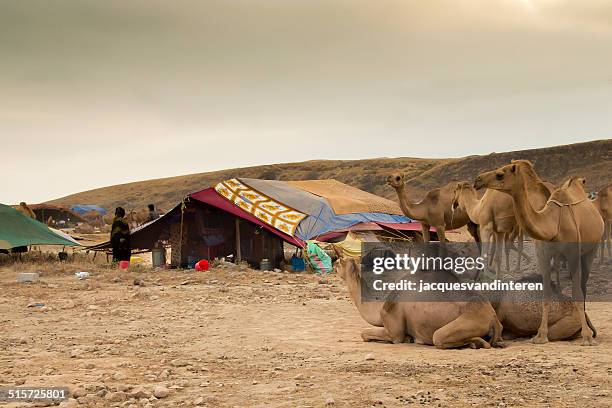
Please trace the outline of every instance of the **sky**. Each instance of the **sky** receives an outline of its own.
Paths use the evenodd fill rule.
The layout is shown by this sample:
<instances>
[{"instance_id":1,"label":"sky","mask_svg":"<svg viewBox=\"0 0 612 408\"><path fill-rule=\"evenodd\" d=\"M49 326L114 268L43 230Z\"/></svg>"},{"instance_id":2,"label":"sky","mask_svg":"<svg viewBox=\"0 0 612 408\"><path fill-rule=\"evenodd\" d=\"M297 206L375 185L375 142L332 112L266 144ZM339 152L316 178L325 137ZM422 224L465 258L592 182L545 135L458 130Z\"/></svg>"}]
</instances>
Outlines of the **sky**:
<instances>
[{"instance_id":1,"label":"sky","mask_svg":"<svg viewBox=\"0 0 612 408\"><path fill-rule=\"evenodd\" d=\"M4 0L0 4L0 171L5 175L0 192L0 203L39 202L90 189L133 181L253 165L319 159L357 159L379 157L458 157L610 138L612 134L612 0L224 0L220 1Z\"/></svg>"}]
</instances>

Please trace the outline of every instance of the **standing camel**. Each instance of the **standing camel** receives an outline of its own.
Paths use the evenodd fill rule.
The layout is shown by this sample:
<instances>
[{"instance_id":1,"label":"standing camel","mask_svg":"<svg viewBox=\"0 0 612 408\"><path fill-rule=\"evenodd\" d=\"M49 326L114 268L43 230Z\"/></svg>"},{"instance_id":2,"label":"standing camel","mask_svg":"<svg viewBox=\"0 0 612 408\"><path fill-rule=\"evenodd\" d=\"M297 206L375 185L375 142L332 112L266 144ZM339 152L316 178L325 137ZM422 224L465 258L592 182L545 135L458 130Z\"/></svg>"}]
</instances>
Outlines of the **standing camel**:
<instances>
[{"instance_id":1,"label":"standing camel","mask_svg":"<svg viewBox=\"0 0 612 408\"><path fill-rule=\"evenodd\" d=\"M503 246L506 253L506 268L509 272L509 253L513 245L514 239L518 234L519 238L518 250L519 256L517 270L521 270L521 257L529 259L523 252L523 239L516 221L512 199L509 195L496 190L487 189L482 198L479 198L477 191L470 183L462 182L457 184L453 201L453 207L467 213L471 221L478 225L482 246L482 254L488 257L490 265L494 265L496 279L501 268Z\"/></svg>"},{"instance_id":2,"label":"standing camel","mask_svg":"<svg viewBox=\"0 0 612 408\"><path fill-rule=\"evenodd\" d=\"M542 311L542 318L538 332L533 341L540 344L548 342L548 319L551 295L550 262L553 256L560 255L566 260L572 281L572 295L575 307L580 313L583 345L595 345L591 331L588 326L586 315L586 295L588 279L593 259L603 232L603 221L596 208L588 198L584 190L584 179L574 177L563 184L560 188L555 190L541 210L535 210L528 196L530 190L537 188L541 182L531 163L523 160L515 160L510 164L489 172L482 173L475 181L475 187L485 187L502 191L510 194L514 202L517 219L523 230L534 239L541 241L537 251L539 268L543 276L544 300Z\"/></svg>"},{"instance_id":3,"label":"standing camel","mask_svg":"<svg viewBox=\"0 0 612 408\"><path fill-rule=\"evenodd\" d=\"M611 240L612 224L612 183L598 192L597 197L593 202L602 217L604 224L604 233L602 237L602 241L600 247L600 258L599 262L603 262L605 257L606 248L607 248L608 256L612 256L612 244Z\"/></svg>"},{"instance_id":4,"label":"standing camel","mask_svg":"<svg viewBox=\"0 0 612 408\"><path fill-rule=\"evenodd\" d=\"M471 222L466 212L462 210L456 210L452 208L452 203L457 182L451 182L440 188L434 189L428 192L423 200L417 203L413 203L408 197L406 190L403 174L393 174L387 177L387 184L394 188L398 196L401 209L406 216L421 222L423 238L427 244L430 240L430 227L435 227L439 241L443 247L446 238L445 231L462 227L468 224L468 230L477 242L480 242L477 230L477 226Z\"/></svg>"}]
</instances>

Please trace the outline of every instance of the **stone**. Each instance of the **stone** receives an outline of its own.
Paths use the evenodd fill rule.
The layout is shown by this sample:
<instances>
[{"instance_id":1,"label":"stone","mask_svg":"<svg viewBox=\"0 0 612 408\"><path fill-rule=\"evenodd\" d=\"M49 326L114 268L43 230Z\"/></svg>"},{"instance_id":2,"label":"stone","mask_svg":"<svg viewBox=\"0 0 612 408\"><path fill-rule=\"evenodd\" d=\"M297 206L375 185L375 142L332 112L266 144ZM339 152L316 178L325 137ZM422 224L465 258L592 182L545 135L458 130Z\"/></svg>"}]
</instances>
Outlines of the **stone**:
<instances>
[{"instance_id":1,"label":"stone","mask_svg":"<svg viewBox=\"0 0 612 408\"><path fill-rule=\"evenodd\" d=\"M169 389L163 386L159 386L159 385L154 388L153 395L157 398L164 398L168 397L170 393Z\"/></svg>"},{"instance_id":2,"label":"stone","mask_svg":"<svg viewBox=\"0 0 612 408\"><path fill-rule=\"evenodd\" d=\"M76 399L86 396L88 393L88 392L85 388L81 387L76 387L71 393L72 397Z\"/></svg>"},{"instance_id":3,"label":"stone","mask_svg":"<svg viewBox=\"0 0 612 408\"><path fill-rule=\"evenodd\" d=\"M137 387L132 390L131 395L133 397L139 399L146 398L146 399L150 398L152 394L144 388L142 387Z\"/></svg>"},{"instance_id":4,"label":"stone","mask_svg":"<svg viewBox=\"0 0 612 408\"><path fill-rule=\"evenodd\" d=\"M367 361L371 361L375 360L374 354L373 353L369 353L365 356L365 360Z\"/></svg>"},{"instance_id":5,"label":"stone","mask_svg":"<svg viewBox=\"0 0 612 408\"><path fill-rule=\"evenodd\" d=\"M325 401L325 405L330 406L335 405L335 400L331 397L327 397Z\"/></svg>"},{"instance_id":6,"label":"stone","mask_svg":"<svg viewBox=\"0 0 612 408\"><path fill-rule=\"evenodd\" d=\"M126 401L127 397L125 393L120 391L116 392L112 392L106 395L106 399L111 402L122 402Z\"/></svg>"}]
</instances>

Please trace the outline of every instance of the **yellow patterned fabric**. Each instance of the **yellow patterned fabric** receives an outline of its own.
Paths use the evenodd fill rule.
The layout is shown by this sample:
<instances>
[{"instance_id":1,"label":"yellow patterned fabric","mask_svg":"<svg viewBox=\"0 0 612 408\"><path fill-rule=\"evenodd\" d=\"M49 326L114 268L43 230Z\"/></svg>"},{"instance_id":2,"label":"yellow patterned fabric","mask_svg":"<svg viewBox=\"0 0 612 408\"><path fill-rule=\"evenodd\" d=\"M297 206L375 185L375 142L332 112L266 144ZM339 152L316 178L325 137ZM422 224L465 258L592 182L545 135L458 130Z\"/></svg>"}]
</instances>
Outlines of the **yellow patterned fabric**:
<instances>
[{"instance_id":1,"label":"yellow patterned fabric","mask_svg":"<svg viewBox=\"0 0 612 408\"><path fill-rule=\"evenodd\" d=\"M283 232L288 235L293 236L298 225L307 215L275 201L269 197L255 190L235 179L229 179L218 184L214 187L217 192L235 205L241 208L267 224Z\"/></svg>"}]
</instances>

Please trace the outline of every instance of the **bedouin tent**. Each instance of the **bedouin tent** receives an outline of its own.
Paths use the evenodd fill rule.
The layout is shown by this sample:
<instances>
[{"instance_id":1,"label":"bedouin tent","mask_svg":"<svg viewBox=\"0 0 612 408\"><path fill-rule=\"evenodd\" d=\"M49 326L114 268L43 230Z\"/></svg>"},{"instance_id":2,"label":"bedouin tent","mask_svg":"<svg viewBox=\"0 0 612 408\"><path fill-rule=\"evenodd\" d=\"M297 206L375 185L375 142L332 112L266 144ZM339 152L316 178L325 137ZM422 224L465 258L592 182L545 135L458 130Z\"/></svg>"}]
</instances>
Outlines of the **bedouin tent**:
<instances>
[{"instance_id":1,"label":"bedouin tent","mask_svg":"<svg viewBox=\"0 0 612 408\"><path fill-rule=\"evenodd\" d=\"M51 245L74 246L79 246L78 242L59 235L51 230L45 225L33 219L22 214L10 206L0 204L0 249L6 250L19 247L34 245Z\"/></svg>"}]
</instances>

